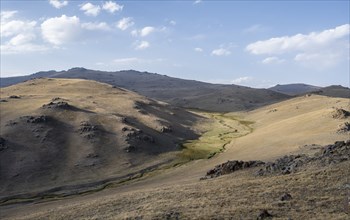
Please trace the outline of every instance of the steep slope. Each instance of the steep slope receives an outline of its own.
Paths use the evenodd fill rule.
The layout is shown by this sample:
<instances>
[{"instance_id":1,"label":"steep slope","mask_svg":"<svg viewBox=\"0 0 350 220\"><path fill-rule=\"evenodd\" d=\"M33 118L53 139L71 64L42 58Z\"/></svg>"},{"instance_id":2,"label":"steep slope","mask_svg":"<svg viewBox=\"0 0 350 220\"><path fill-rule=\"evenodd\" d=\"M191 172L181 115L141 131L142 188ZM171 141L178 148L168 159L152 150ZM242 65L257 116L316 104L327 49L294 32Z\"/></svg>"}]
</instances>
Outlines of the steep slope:
<instances>
[{"instance_id":1,"label":"steep slope","mask_svg":"<svg viewBox=\"0 0 350 220\"><path fill-rule=\"evenodd\" d=\"M92 81L72 79L37 79L1 89L0 114L1 118L0 131L0 197L21 193L25 193L49 190L54 191L67 190L78 190L85 187L92 187L113 180L129 178L145 171L174 160L180 149L179 144L185 140L198 138L198 131L194 129L194 125L205 121L201 117L172 106L149 99L132 92L105 84Z\"/></svg>"},{"instance_id":2,"label":"steep slope","mask_svg":"<svg viewBox=\"0 0 350 220\"><path fill-rule=\"evenodd\" d=\"M97 71L80 68L73 68L69 70L57 72L55 71L41 72L22 78L1 78L1 86L8 86L20 80L42 77L65 78L75 78L95 80L131 90L135 91L145 96L172 104L173 105L189 108L200 109L210 111L220 111L224 112L237 111L256 108L265 105L290 98L290 96L265 89L255 89L247 87L232 85L211 84L197 81L180 79L152 73L135 71L131 70L127 71L109 72Z\"/></svg>"},{"instance_id":3,"label":"steep slope","mask_svg":"<svg viewBox=\"0 0 350 220\"><path fill-rule=\"evenodd\" d=\"M291 84L279 85L279 84L273 87L269 88L269 90L270 90L281 93L294 96L316 91L317 91L322 88L321 87L310 85L299 83L295 83L297 84Z\"/></svg>"}]
</instances>

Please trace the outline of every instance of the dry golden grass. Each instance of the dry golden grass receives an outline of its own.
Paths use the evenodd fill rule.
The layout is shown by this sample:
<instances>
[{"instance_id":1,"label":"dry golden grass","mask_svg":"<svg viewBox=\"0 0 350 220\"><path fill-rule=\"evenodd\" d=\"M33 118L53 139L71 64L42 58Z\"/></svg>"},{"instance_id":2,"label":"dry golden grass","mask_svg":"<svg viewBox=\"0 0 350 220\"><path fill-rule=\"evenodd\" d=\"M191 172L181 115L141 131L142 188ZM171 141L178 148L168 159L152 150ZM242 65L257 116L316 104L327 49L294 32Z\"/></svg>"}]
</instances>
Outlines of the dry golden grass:
<instances>
[{"instance_id":1,"label":"dry golden grass","mask_svg":"<svg viewBox=\"0 0 350 220\"><path fill-rule=\"evenodd\" d=\"M112 192L108 195L101 196L94 199L88 198L83 198L78 202L51 204L48 209L40 210L40 204L31 206L31 215L22 216L21 212L15 214L11 219L176 219L176 215L180 219L255 219L262 209L266 209L277 219L348 219L350 208L347 203L349 180L344 172L350 165L350 161L324 168L310 168L306 171L288 175L261 177L254 176L254 170L241 171L214 179L202 181L197 180L189 184L179 185L173 185L151 189L138 190L121 193ZM280 201L281 196L285 193L292 194L292 199L288 201Z\"/></svg>"},{"instance_id":2,"label":"dry golden grass","mask_svg":"<svg viewBox=\"0 0 350 220\"><path fill-rule=\"evenodd\" d=\"M308 97L299 97L246 113L242 112L224 114L214 119L212 132L206 128L209 133L196 142L192 142L190 147L202 146L209 143L208 148L216 140L221 144L228 141L223 152L209 159L196 160L177 167L157 171L146 175L143 179L93 194L75 197L38 204L20 205L1 207L3 218L18 219L174 219L178 218L183 219L255 219L261 209L267 209L277 219L349 219L349 213L345 212L347 208L346 200L349 192L350 161L327 167L311 167L307 170L294 174L279 176L256 177L253 170L240 171L233 174L214 179L199 182L200 177L205 175L206 171L218 164L230 160L272 160L283 155L308 150L304 145L318 144L323 145L339 140L348 140L348 134L341 134L335 133L339 124L344 123L348 119L334 119L331 115L335 107L339 107L349 110L349 103L348 99L334 98L313 95ZM215 128L225 129L224 124L238 130L240 135L226 137L233 138L231 142L227 139L217 139L223 131L215 133ZM290 193L293 197L292 201L281 202L280 198L284 192ZM197 129L203 130L204 127L198 126Z\"/></svg>"}]
</instances>

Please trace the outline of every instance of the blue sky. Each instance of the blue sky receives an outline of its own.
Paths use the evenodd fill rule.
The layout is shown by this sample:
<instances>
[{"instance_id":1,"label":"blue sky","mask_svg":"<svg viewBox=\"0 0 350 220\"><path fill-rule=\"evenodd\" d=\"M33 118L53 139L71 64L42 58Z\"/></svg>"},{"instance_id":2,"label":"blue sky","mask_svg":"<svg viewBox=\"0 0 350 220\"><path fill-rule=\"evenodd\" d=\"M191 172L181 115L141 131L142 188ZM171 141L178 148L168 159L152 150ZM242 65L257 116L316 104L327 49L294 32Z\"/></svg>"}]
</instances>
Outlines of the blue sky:
<instances>
[{"instance_id":1,"label":"blue sky","mask_svg":"<svg viewBox=\"0 0 350 220\"><path fill-rule=\"evenodd\" d=\"M91 69L114 71L128 69L153 72L176 77L218 83L247 85L253 87L268 87L277 84L295 83L300 82L323 86L334 84L349 86L349 64L350 60L349 49L349 1L164 1L65 1L61 0L23 1L5 1L1 0L1 77L31 74L43 70L64 70L74 67L83 67Z\"/></svg>"}]
</instances>

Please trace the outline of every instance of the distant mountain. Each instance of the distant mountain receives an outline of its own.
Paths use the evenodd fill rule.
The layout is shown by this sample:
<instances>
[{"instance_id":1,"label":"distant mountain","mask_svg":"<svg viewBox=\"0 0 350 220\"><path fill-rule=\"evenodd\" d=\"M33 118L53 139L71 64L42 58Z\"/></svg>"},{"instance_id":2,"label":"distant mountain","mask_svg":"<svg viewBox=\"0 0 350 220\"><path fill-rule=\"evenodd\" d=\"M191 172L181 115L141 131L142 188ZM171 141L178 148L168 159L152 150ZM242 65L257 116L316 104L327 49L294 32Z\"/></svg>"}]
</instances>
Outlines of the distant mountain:
<instances>
[{"instance_id":1,"label":"distant mountain","mask_svg":"<svg viewBox=\"0 0 350 220\"><path fill-rule=\"evenodd\" d=\"M331 97L350 98L350 90L349 88L338 85L334 85L326 87L321 87L298 83L300 84L293 84L277 85L273 87L269 88L269 90L270 90L288 95L294 96L303 95L309 93L322 95Z\"/></svg>"},{"instance_id":2,"label":"distant mountain","mask_svg":"<svg viewBox=\"0 0 350 220\"><path fill-rule=\"evenodd\" d=\"M332 97L349 98L350 98L350 90L349 88L338 85L333 85L331 86L325 87L320 89L320 90L312 92L312 93L327 96Z\"/></svg>"},{"instance_id":3,"label":"distant mountain","mask_svg":"<svg viewBox=\"0 0 350 220\"><path fill-rule=\"evenodd\" d=\"M294 96L294 95L298 95L307 93L317 91L321 89L321 87L306 84L298 83L296 84L289 84L281 85L279 84L273 87L269 88L270 90L281 93Z\"/></svg>"},{"instance_id":4,"label":"distant mountain","mask_svg":"<svg viewBox=\"0 0 350 220\"><path fill-rule=\"evenodd\" d=\"M256 89L242 86L232 85L211 84L192 80L186 80L153 73L130 70L113 72L96 71L83 68L73 68L66 71L56 71L40 72L27 76L18 77L2 78L0 85L3 87L15 84L30 79L43 77L58 78L73 78L94 80L135 91L145 96L172 104L178 106L187 108L200 109L210 111L218 111L223 112L236 111L252 109L265 105L288 99L291 96L266 89Z\"/></svg>"}]
</instances>

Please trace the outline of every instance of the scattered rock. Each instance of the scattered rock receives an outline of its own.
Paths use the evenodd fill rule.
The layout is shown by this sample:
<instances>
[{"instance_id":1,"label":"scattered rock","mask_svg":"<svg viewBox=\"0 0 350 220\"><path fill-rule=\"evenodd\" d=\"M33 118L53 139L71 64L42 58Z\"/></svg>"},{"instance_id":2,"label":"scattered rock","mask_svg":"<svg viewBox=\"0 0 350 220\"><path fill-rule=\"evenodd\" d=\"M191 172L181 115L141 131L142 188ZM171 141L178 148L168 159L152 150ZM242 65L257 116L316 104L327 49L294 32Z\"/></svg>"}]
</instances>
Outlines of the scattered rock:
<instances>
[{"instance_id":1,"label":"scattered rock","mask_svg":"<svg viewBox=\"0 0 350 220\"><path fill-rule=\"evenodd\" d=\"M6 142L6 140L4 138L0 137L0 151L2 151L6 149L7 149Z\"/></svg>"},{"instance_id":2,"label":"scattered rock","mask_svg":"<svg viewBox=\"0 0 350 220\"><path fill-rule=\"evenodd\" d=\"M20 119L24 120L28 123L44 123L49 121L49 117L44 115L40 115L42 116L24 116L20 117Z\"/></svg>"},{"instance_id":3,"label":"scattered rock","mask_svg":"<svg viewBox=\"0 0 350 220\"><path fill-rule=\"evenodd\" d=\"M345 133L350 132L350 122L346 122L343 124L339 125L339 130L338 128L337 133Z\"/></svg>"},{"instance_id":4,"label":"scattered rock","mask_svg":"<svg viewBox=\"0 0 350 220\"><path fill-rule=\"evenodd\" d=\"M12 95L8 97L11 99L20 99L21 97L16 95Z\"/></svg>"},{"instance_id":5,"label":"scattered rock","mask_svg":"<svg viewBox=\"0 0 350 220\"><path fill-rule=\"evenodd\" d=\"M300 167L309 160L308 156L304 155L288 155L290 156L285 156L276 160L275 162L271 162L267 163L266 164L264 172L267 173L275 173L288 174L296 172L298 169ZM260 169L259 172L258 170L260 176L262 173Z\"/></svg>"},{"instance_id":6,"label":"scattered rock","mask_svg":"<svg viewBox=\"0 0 350 220\"><path fill-rule=\"evenodd\" d=\"M313 163L319 165L326 166L332 164L336 164L345 161L350 160L350 140L346 141L337 141L333 144L325 146L318 152L312 156L300 155L291 155L280 158L273 162L266 163L265 167L261 169L257 172L257 175L276 174L288 174L296 172L300 170L304 166L308 164Z\"/></svg>"},{"instance_id":7,"label":"scattered rock","mask_svg":"<svg viewBox=\"0 0 350 220\"><path fill-rule=\"evenodd\" d=\"M268 111L268 113L275 112L277 112L277 109L272 109Z\"/></svg>"},{"instance_id":8,"label":"scattered rock","mask_svg":"<svg viewBox=\"0 0 350 220\"><path fill-rule=\"evenodd\" d=\"M169 220L176 220L180 219L180 213L175 211L170 211L166 213L165 214L164 219Z\"/></svg>"},{"instance_id":9,"label":"scattered rock","mask_svg":"<svg viewBox=\"0 0 350 220\"><path fill-rule=\"evenodd\" d=\"M88 132L96 131L97 129L97 127L93 125L92 126L89 122L85 121L82 121L80 124L80 129L79 127L80 134Z\"/></svg>"},{"instance_id":10,"label":"scattered rock","mask_svg":"<svg viewBox=\"0 0 350 220\"><path fill-rule=\"evenodd\" d=\"M350 112L341 108L336 108L336 110L332 113L332 117L336 119L344 119L350 116Z\"/></svg>"},{"instance_id":11,"label":"scattered rock","mask_svg":"<svg viewBox=\"0 0 350 220\"><path fill-rule=\"evenodd\" d=\"M165 133L171 133L172 132L172 128L169 126L163 126L162 128L161 126L160 132Z\"/></svg>"},{"instance_id":12,"label":"scattered rock","mask_svg":"<svg viewBox=\"0 0 350 220\"><path fill-rule=\"evenodd\" d=\"M292 196L288 193L284 193L281 197L280 201L281 200L282 201L288 201L292 199Z\"/></svg>"},{"instance_id":13,"label":"scattered rock","mask_svg":"<svg viewBox=\"0 0 350 220\"><path fill-rule=\"evenodd\" d=\"M68 103L63 101L58 101L60 102L51 102L47 104L44 104L42 107L42 108L47 109L71 109L71 107Z\"/></svg>"},{"instance_id":14,"label":"scattered rock","mask_svg":"<svg viewBox=\"0 0 350 220\"><path fill-rule=\"evenodd\" d=\"M1 98L0 103L3 102L9 102L7 100L3 99L2 100Z\"/></svg>"},{"instance_id":15,"label":"scattered rock","mask_svg":"<svg viewBox=\"0 0 350 220\"><path fill-rule=\"evenodd\" d=\"M223 163L214 167L214 169L209 170L204 178L205 179L209 178L213 178L232 173L238 170L240 170L248 168L260 166L266 163L262 162L263 161L250 161L244 162L246 161L239 161L235 160L233 161L228 161L225 163Z\"/></svg>"},{"instance_id":16,"label":"scattered rock","mask_svg":"<svg viewBox=\"0 0 350 220\"><path fill-rule=\"evenodd\" d=\"M258 216L257 215L257 220L268 219L266 218L271 218L274 216L272 215L266 210L262 210Z\"/></svg>"},{"instance_id":17,"label":"scattered rock","mask_svg":"<svg viewBox=\"0 0 350 220\"><path fill-rule=\"evenodd\" d=\"M127 127L123 127L122 130L124 132L129 130L129 128Z\"/></svg>"},{"instance_id":18,"label":"scattered rock","mask_svg":"<svg viewBox=\"0 0 350 220\"><path fill-rule=\"evenodd\" d=\"M135 152L136 151L136 147L132 145L130 145L126 147L125 146L124 150L129 153L131 152Z\"/></svg>"}]
</instances>

